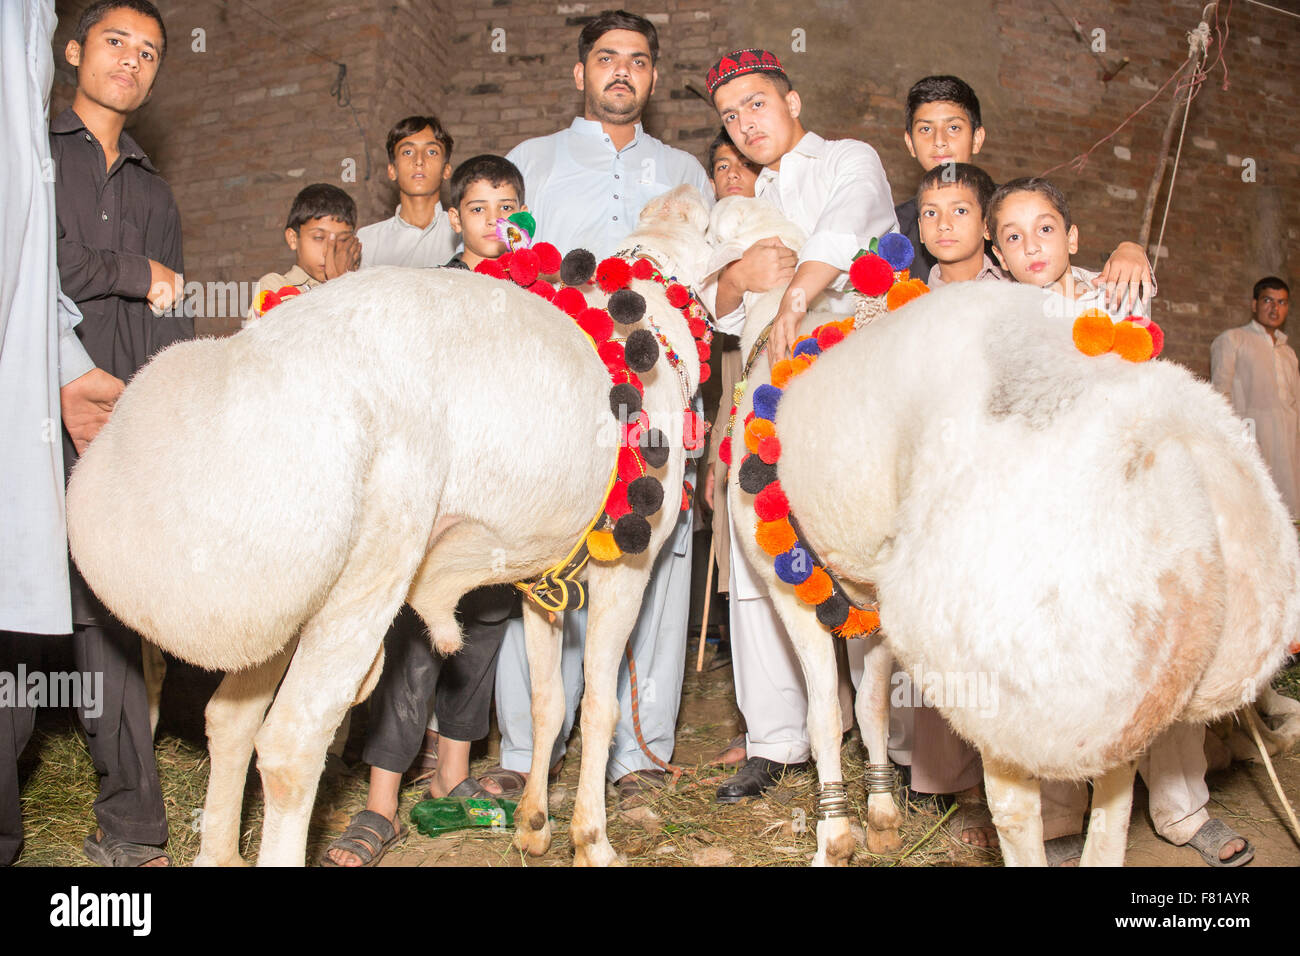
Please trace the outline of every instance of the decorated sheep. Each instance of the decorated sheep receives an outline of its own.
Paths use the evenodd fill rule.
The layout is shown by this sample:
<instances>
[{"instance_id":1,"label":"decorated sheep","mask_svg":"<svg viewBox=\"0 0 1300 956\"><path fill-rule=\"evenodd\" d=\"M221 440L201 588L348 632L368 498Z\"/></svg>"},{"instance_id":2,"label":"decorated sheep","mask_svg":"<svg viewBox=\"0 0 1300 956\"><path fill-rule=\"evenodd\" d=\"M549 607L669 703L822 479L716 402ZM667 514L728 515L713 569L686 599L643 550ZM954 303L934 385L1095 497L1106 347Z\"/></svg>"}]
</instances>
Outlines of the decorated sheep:
<instances>
[{"instance_id":1,"label":"decorated sheep","mask_svg":"<svg viewBox=\"0 0 1300 956\"><path fill-rule=\"evenodd\" d=\"M889 289L897 307L856 329L810 314L803 331L820 322L822 332L802 348L812 368L778 363L773 385L753 388L737 415L747 426L762 418L771 429L747 428L731 504L758 510L758 534L741 538L755 566L762 569L809 681L809 729L821 779L817 863L844 863L852 850L838 761L840 722L829 641L872 631L873 592L886 645L908 671L926 675L986 675L996 680L998 701L936 702L948 721L983 754L990 805L1007 863L1045 865L1037 779L1094 780L1093 821L1082 861L1088 866L1123 863L1136 757L1174 721L1205 722L1236 710L1261 692L1300 634L1300 557L1293 527L1248 431L1218 394L1175 364L1148 361L1156 336L1117 326L1100 348L1094 315L1077 324L1039 290L1004 283L959 283L903 304L916 289ZM884 710L879 673L859 691L858 714L870 747ZM883 805L871 828L882 841L894 820Z\"/></svg>"},{"instance_id":2,"label":"decorated sheep","mask_svg":"<svg viewBox=\"0 0 1300 956\"><path fill-rule=\"evenodd\" d=\"M614 862L605 827L603 760L617 715L615 684L620 653L637 615L654 556L677 519L687 444L702 439L685 413L699 380L703 313L668 276L689 276L706 259L704 205L693 191L676 190L647 206L632 244L660 251L652 263L635 254L599 270L579 256L564 262L577 291L536 283L532 261L518 263L516 282L449 270L372 269L349 275L280 304L258 324L230 338L181 343L160 354L130 382L109 423L79 462L68 487L71 552L90 585L117 616L165 650L198 665L229 672L206 710L212 762L199 863L238 865L239 816L247 764L255 744L267 803L259 864L302 865L312 804L330 738L349 705L369 692L382 667L382 637L404 600L421 615L438 650L454 653L462 639L453 611L461 595L483 584L533 581L524 624L533 683L534 768L516 815L516 845L538 854L549 846L544 766L563 717L558 628L538 604L562 605L573 576L566 558L585 543L591 554L583 765L572 829L578 863ZM631 485L646 474L656 477L662 495Z\"/></svg>"}]
</instances>

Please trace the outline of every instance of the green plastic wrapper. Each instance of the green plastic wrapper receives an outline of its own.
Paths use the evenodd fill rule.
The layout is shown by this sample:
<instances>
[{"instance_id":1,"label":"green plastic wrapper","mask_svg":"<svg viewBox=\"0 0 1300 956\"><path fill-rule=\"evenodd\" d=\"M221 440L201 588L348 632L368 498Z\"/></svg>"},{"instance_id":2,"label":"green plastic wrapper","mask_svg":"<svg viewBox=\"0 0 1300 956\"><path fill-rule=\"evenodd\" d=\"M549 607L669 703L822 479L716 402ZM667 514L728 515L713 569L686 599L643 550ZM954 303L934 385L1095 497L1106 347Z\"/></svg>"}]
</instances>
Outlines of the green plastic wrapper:
<instances>
[{"instance_id":1,"label":"green plastic wrapper","mask_svg":"<svg viewBox=\"0 0 1300 956\"><path fill-rule=\"evenodd\" d=\"M444 797L427 799L415 805L411 811L411 819L421 834L432 837L443 833L470 828L511 829L514 825L513 820L517 802L505 799Z\"/></svg>"}]
</instances>

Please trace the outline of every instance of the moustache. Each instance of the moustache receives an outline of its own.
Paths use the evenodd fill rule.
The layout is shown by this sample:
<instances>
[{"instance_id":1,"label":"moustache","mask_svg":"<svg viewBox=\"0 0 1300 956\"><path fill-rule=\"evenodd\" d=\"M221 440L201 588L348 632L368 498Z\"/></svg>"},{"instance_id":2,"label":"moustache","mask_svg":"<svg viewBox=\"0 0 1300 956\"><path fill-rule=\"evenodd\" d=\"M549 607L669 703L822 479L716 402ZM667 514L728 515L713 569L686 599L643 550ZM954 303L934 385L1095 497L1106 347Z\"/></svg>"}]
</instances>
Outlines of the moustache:
<instances>
[{"instance_id":1,"label":"moustache","mask_svg":"<svg viewBox=\"0 0 1300 956\"><path fill-rule=\"evenodd\" d=\"M631 84L624 81L614 81L605 87L603 91L607 92L617 87L623 87L635 96L636 90Z\"/></svg>"}]
</instances>

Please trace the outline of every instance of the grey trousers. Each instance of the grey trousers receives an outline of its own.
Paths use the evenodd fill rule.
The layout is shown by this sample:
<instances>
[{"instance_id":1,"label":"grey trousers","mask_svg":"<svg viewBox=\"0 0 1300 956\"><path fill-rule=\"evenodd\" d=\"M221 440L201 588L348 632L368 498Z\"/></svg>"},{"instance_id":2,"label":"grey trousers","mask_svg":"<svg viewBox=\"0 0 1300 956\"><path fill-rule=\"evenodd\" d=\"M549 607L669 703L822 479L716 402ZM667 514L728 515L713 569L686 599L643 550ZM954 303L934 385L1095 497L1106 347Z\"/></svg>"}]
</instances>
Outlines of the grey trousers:
<instances>
[{"instance_id":1,"label":"grey trousers","mask_svg":"<svg viewBox=\"0 0 1300 956\"><path fill-rule=\"evenodd\" d=\"M685 664L691 579L692 511L680 511L674 531L657 557L629 643L636 666L638 682L638 714L643 737L649 749L663 761L671 760ZM523 631L522 625L508 632L498 663L496 678L497 717L501 735L501 765L507 769L528 773L532 766L531 688ZM583 690L582 660L587 617L585 610L564 613L561 665L565 700L565 719L552 756L552 764L562 755ZM629 668L623 659L618 676L619 717L607 767L607 777L613 781L633 771L660 769L639 747L633 727Z\"/></svg>"}]
</instances>

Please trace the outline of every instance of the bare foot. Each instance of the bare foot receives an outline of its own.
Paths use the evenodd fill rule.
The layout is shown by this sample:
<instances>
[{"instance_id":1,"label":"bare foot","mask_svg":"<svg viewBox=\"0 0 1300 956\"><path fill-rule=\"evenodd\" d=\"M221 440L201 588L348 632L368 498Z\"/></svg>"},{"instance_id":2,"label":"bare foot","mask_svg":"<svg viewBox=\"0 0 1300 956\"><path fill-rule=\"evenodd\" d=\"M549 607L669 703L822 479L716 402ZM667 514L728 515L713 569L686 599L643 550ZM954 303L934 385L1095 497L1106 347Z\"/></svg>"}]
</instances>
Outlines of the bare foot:
<instances>
[{"instance_id":1,"label":"bare foot","mask_svg":"<svg viewBox=\"0 0 1300 956\"><path fill-rule=\"evenodd\" d=\"M743 733L731 740L725 749L709 762L708 766L729 766L743 764L747 758L746 737Z\"/></svg>"}]
</instances>

